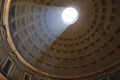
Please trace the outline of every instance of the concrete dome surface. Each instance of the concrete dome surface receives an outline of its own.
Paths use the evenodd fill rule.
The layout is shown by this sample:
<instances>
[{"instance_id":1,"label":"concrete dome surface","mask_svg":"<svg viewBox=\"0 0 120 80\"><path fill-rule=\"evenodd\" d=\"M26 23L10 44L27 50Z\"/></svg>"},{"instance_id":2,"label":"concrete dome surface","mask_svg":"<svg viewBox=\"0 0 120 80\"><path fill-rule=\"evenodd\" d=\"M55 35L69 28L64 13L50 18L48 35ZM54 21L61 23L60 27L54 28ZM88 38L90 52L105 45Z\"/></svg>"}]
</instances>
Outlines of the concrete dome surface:
<instances>
[{"instance_id":1,"label":"concrete dome surface","mask_svg":"<svg viewBox=\"0 0 120 80\"><path fill-rule=\"evenodd\" d=\"M14 57L7 60L5 65L10 64L14 66L11 69L11 73L14 69L18 70L13 64L17 64L20 71L17 71L21 73L21 71L26 72L24 75L29 74L28 76L24 76L25 80L63 80L68 80L66 79L73 80L119 80L120 78L119 64L120 62L120 9L120 0L12 0L6 1L8 0L3 0L5 5L3 11L3 28L0 29L4 33L1 33L3 38L2 43L10 47L5 47L7 50L1 48L1 53L7 51L11 53L9 56L14 55ZM62 21L61 15L67 7L74 7L78 12L78 18L75 18L72 13L65 15L72 16L72 20L74 17L76 20L71 23L67 25ZM7 67L3 66L1 69L3 70L3 74L5 73L9 74L10 71L7 73ZM117 69L118 73L113 74L112 69ZM115 79L115 75L119 74ZM10 77L11 79L12 76L13 72ZM68 20L70 21L71 16ZM0 59L2 60L2 55ZM16 80L16 77L13 78ZM22 78L19 80L22 80L23 76Z\"/></svg>"}]
</instances>

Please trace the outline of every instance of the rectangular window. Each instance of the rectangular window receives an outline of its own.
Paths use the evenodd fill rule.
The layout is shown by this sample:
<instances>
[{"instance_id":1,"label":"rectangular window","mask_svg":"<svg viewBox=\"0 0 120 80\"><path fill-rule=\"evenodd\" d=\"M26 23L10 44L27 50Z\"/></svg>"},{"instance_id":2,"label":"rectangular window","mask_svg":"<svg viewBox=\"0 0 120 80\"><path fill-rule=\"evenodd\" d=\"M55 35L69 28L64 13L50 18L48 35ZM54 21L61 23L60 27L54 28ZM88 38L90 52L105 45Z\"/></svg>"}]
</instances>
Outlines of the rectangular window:
<instances>
[{"instance_id":1,"label":"rectangular window","mask_svg":"<svg viewBox=\"0 0 120 80\"><path fill-rule=\"evenodd\" d=\"M24 79L25 80L30 80L31 77L29 76L31 75L25 74Z\"/></svg>"},{"instance_id":2,"label":"rectangular window","mask_svg":"<svg viewBox=\"0 0 120 80\"><path fill-rule=\"evenodd\" d=\"M7 74L12 64L13 63L9 60L8 60L3 69L3 71L6 75Z\"/></svg>"}]
</instances>

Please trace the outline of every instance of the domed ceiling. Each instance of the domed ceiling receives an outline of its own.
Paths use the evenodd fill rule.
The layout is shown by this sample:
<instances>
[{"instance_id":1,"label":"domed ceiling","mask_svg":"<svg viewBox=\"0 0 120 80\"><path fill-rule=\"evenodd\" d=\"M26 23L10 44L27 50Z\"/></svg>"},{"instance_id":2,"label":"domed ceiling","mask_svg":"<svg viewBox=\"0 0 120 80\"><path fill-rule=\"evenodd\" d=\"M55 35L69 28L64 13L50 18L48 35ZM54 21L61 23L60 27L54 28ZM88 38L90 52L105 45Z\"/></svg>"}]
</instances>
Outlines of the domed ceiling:
<instances>
[{"instance_id":1,"label":"domed ceiling","mask_svg":"<svg viewBox=\"0 0 120 80\"><path fill-rule=\"evenodd\" d=\"M120 60L120 22L119 24L120 18L120 0L16 0L11 2L9 14L9 29L12 39L15 49L14 52L19 54L25 61L38 70L43 75L47 74L52 77L67 78L81 78L91 76L98 73L102 72L116 65ZM76 23L75 23L71 25L65 25L61 20L61 14L63 10L68 7L73 7L77 9L79 13L79 18Z\"/></svg>"}]
</instances>

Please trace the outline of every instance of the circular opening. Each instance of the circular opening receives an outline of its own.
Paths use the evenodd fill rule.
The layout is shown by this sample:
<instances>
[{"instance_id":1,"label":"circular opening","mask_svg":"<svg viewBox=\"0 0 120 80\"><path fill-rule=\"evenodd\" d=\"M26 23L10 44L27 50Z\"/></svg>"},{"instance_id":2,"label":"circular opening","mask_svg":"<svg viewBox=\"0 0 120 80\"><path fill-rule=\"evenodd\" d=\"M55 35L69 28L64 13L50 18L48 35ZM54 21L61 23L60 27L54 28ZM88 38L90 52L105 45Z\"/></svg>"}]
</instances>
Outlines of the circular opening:
<instances>
[{"instance_id":1,"label":"circular opening","mask_svg":"<svg viewBox=\"0 0 120 80\"><path fill-rule=\"evenodd\" d=\"M65 24L71 24L75 23L78 19L78 13L76 9L71 7L68 8L67 8L63 11L62 15L62 19Z\"/></svg>"}]
</instances>

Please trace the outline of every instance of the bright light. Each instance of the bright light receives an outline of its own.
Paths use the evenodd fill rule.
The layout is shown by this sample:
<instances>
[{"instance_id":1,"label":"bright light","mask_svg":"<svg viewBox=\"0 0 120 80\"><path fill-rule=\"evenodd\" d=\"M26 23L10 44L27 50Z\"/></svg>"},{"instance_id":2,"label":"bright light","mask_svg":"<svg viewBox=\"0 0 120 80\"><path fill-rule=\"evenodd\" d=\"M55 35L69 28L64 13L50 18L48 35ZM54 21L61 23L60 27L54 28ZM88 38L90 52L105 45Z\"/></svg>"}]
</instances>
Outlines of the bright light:
<instances>
[{"instance_id":1,"label":"bright light","mask_svg":"<svg viewBox=\"0 0 120 80\"><path fill-rule=\"evenodd\" d=\"M66 8L63 12L62 15L62 19L64 22L64 23L69 25L75 23L78 19L78 14L77 10L71 7L68 7L70 8Z\"/></svg>"}]
</instances>

